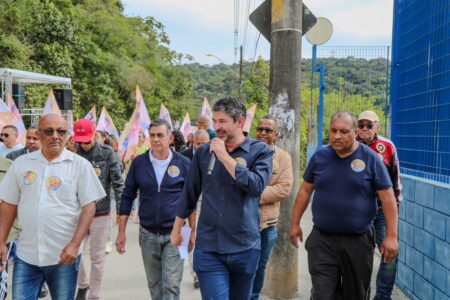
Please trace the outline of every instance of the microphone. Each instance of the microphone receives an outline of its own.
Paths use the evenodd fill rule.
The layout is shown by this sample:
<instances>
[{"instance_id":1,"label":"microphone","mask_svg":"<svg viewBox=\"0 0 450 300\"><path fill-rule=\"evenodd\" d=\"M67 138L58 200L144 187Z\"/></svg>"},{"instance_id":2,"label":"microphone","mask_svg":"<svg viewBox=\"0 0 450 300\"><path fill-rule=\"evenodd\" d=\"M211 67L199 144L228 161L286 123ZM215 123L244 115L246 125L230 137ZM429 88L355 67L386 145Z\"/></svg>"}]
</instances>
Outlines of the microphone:
<instances>
[{"instance_id":1,"label":"microphone","mask_svg":"<svg viewBox=\"0 0 450 300\"><path fill-rule=\"evenodd\" d=\"M213 151L211 154L211 156L207 171L207 175L211 175L213 170L216 159L216 157Z\"/></svg>"}]
</instances>

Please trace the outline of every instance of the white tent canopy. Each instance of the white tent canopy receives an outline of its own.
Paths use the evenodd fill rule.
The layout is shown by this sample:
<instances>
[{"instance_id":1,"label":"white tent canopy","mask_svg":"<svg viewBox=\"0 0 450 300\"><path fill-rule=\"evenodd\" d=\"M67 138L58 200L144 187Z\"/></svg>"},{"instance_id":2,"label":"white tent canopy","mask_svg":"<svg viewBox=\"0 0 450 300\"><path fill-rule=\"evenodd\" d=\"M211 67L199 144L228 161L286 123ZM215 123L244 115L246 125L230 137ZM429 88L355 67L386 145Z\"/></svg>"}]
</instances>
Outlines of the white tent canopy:
<instances>
[{"instance_id":1,"label":"white tent canopy","mask_svg":"<svg viewBox=\"0 0 450 300\"><path fill-rule=\"evenodd\" d=\"M69 78L56 76L37 73L7 68L0 68L0 78L2 87L1 91L3 96L6 92L11 93L12 91L12 84L16 83L20 83L27 84L25 83L44 84L60 84L64 85L64 88L69 89L71 88L71 79Z\"/></svg>"}]
</instances>

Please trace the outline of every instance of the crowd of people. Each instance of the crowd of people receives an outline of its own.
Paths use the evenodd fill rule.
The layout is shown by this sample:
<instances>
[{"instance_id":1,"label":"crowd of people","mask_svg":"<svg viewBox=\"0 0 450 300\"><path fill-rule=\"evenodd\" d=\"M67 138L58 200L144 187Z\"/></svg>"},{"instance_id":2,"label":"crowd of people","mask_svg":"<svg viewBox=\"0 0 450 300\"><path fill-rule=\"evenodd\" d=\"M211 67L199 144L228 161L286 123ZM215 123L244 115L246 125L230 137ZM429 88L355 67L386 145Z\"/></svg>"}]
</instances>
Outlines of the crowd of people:
<instances>
[{"instance_id":1,"label":"crowd of people","mask_svg":"<svg viewBox=\"0 0 450 300\"><path fill-rule=\"evenodd\" d=\"M113 246L112 226L119 224L114 246L119 254L126 254L127 244L126 227L130 219L139 224L139 243L149 291L153 300L179 299L184 262L178 249L186 238L194 287L200 289L202 299L259 299L264 284L265 270L278 237L277 225L280 214L280 205L293 191L293 168L290 155L275 144L279 134L277 120L267 115L258 120L255 139L243 130L247 109L239 100L226 96L216 101L212 110L213 131L208 117L200 116L197 121L198 130L185 140L180 132L172 131L169 123L163 119L154 120L149 127L140 132L137 152L130 162L123 162L118 154L117 140L106 132L96 131L92 121L81 119L74 123L74 136L69 136L66 121L60 115L49 114L42 117L37 127L28 127L25 148L17 143L17 128L9 125L2 128L0 150L0 271L6 271L9 255L14 261L12 273L12 299L36 299L50 293L53 299L101 299L101 289L106 256ZM290 239L295 247L304 238L300 222L312 196L313 229L305 243L312 282L311 299L369 299L375 245L383 256L377 278L375 299L390 299L395 279L398 248L397 232L398 212L401 196L398 161L393 143L377 134L379 119L373 111L363 111L358 118L348 112L340 111L331 118L329 145L317 150L308 163L292 212ZM183 236L183 227L190 227L190 236ZM90 267L84 263L85 257L89 257ZM112 220L114 210L118 218Z\"/></svg>"}]
</instances>

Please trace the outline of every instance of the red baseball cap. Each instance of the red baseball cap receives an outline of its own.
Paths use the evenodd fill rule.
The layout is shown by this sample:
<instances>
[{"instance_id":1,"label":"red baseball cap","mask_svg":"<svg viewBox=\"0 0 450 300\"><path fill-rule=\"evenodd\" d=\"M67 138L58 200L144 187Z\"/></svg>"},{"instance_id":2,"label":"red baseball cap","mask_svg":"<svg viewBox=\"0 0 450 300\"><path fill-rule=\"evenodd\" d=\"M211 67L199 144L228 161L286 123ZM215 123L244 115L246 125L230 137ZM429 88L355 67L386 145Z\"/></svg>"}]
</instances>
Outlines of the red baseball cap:
<instances>
[{"instance_id":1,"label":"red baseball cap","mask_svg":"<svg viewBox=\"0 0 450 300\"><path fill-rule=\"evenodd\" d=\"M93 122L87 119L79 119L74 125L74 131L73 142L77 142L86 143L90 142L96 130L95 129Z\"/></svg>"}]
</instances>

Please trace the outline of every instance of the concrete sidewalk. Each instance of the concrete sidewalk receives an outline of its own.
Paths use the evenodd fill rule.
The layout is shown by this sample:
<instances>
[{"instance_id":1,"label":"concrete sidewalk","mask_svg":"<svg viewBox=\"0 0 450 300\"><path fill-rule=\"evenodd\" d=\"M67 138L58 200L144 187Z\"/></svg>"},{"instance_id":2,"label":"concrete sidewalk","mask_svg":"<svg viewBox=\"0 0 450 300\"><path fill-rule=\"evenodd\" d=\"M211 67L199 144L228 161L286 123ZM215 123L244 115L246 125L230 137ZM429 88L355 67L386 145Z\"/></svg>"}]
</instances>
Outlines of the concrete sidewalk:
<instances>
[{"instance_id":1,"label":"concrete sidewalk","mask_svg":"<svg viewBox=\"0 0 450 300\"><path fill-rule=\"evenodd\" d=\"M117 254L115 250L107 256L101 296L105 300L125 299L133 300L140 299L150 299L150 294L148 289L138 241L138 231L139 225L129 221L127 228L127 239L126 254L122 256ZM301 245L298 252L299 258L299 294L297 299L309 299L311 283L307 265L307 256L303 245ZM188 262L186 261L184 265L184 271L183 280L181 286L181 299L186 300L196 300L201 299L199 290L194 288L192 284L192 279ZM309 208L305 213L302 223L303 232L307 238L312 228L312 220ZM375 278L378 268L380 257L376 254L374 262L374 269L372 277L372 298L375 290ZM400 300L409 299L396 287L393 294L393 299ZM117 227L113 233L113 239L116 238ZM263 296L261 299L268 299ZM49 295L46 299L50 299Z\"/></svg>"}]
</instances>

